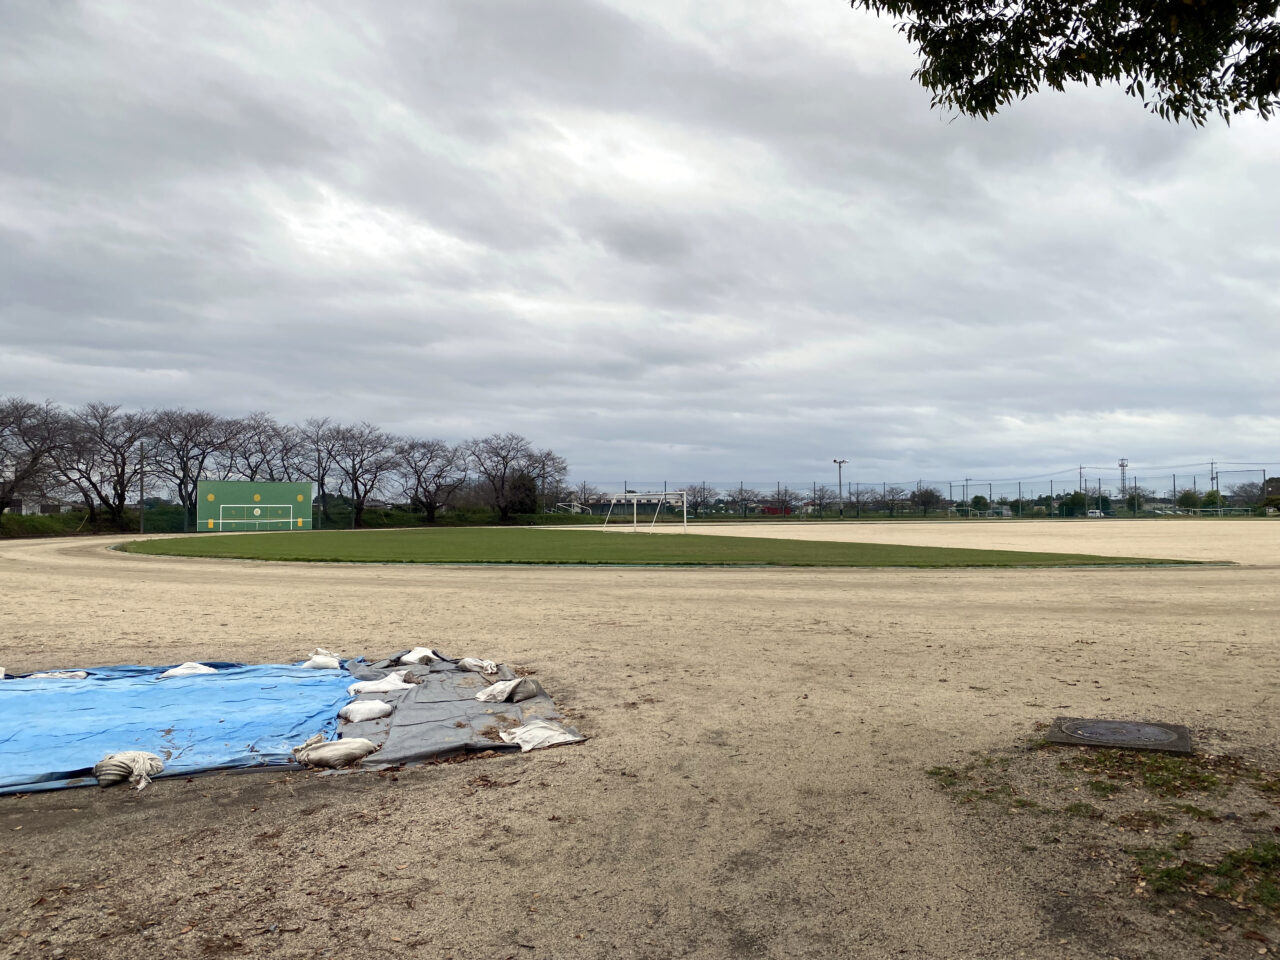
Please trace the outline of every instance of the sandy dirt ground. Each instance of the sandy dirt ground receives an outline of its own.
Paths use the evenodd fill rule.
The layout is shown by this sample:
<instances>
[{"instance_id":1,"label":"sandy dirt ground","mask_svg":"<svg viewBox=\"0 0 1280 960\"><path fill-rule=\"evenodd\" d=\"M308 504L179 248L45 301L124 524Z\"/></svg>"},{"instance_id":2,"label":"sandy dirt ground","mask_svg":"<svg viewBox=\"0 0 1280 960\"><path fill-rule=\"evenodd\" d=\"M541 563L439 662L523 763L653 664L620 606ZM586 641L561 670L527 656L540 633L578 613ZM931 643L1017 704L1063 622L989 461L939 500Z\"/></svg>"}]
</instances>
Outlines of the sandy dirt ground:
<instances>
[{"instance_id":1,"label":"sandy dirt ground","mask_svg":"<svg viewBox=\"0 0 1280 960\"><path fill-rule=\"evenodd\" d=\"M1038 551L1183 560L1236 562L1254 565L1280 565L1280 521L1237 520L1212 518L1196 520L1071 520L1037 521L991 520L930 522L926 521L835 522L719 523L693 526L692 531L709 535L783 538L822 541L883 543L928 546ZM678 528L668 525L654 528L657 532L676 533Z\"/></svg>"},{"instance_id":2,"label":"sandy dirt ground","mask_svg":"<svg viewBox=\"0 0 1280 960\"><path fill-rule=\"evenodd\" d=\"M1216 955L1145 909L1116 908L1093 878L1049 849L1023 854L983 832L931 783L924 770L1028 741L1037 722L1072 714L1188 723L1204 748L1280 764L1279 523L1107 523L780 525L776 534L1234 560L1237 566L1041 570L599 569L292 565L157 558L108 552L106 539L0 542L0 662L12 672L77 665L198 659L295 660L318 644L348 655L379 655L421 643L530 668L591 740L586 745L373 775L240 774L158 783L145 791L84 789L0 799L0 956L112 958L205 956L539 958L637 957L1186 958ZM1256 956L1257 941L1225 944L1226 955Z\"/></svg>"}]
</instances>

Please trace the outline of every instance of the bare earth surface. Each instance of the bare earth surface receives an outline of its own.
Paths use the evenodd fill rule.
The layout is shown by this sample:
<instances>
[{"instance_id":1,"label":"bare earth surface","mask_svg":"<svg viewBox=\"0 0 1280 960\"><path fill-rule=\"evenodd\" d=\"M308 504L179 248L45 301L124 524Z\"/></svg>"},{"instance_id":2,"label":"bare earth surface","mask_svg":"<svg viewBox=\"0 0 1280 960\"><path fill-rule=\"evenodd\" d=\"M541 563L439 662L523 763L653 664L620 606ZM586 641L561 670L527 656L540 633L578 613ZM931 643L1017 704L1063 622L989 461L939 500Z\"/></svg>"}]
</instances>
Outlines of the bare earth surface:
<instances>
[{"instance_id":1,"label":"bare earth surface","mask_svg":"<svg viewBox=\"0 0 1280 960\"><path fill-rule=\"evenodd\" d=\"M0 662L9 670L197 659L298 660L318 644L348 655L386 653L421 643L530 668L591 740L583 746L400 771L398 775L237 774L157 784L145 791L83 789L0 800L0 955L101 958L238 956L345 957L1147 957L1256 956L1265 943L1239 940L1208 949L1143 906L1117 908L1091 869L1045 850L1027 854L982 831L923 772L1028 741L1037 723L1061 714L1174 721L1192 726L1200 746L1278 766L1280 723L1280 523L1180 522L751 525L749 533L1238 561L1239 566L1037 570L600 569L295 565L173 559L109 553L107 539L0 542Z\"/></svg>"}]
</instances>

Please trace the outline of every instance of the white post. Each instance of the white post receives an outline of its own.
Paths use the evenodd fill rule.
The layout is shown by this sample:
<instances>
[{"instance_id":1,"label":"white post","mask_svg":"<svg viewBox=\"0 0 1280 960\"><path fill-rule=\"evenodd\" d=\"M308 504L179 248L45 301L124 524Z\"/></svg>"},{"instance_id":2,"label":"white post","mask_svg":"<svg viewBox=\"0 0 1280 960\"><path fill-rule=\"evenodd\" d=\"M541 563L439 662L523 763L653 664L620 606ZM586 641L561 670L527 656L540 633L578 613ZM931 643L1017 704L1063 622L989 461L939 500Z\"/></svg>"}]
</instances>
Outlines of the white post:
<instances>
[{"instance_id":1,"label":"white post","mask_svg":"<svg viewBox=\"0 0 1280 960\"><path fill-rule=\"evenodd\" d=\"M636 495L632 495L633 503L633 533L638 532L638 494Z\"/></svg>"},{"instance_id":2,"label":"white post","mask_svg":"<svg viewBox=\"0 0 1280 960\"><path fill-rule=\"evenodd\" d=\"M682 502L682 532L687 534L687 494L681 496Z\"/></svg>"}]
</instances>

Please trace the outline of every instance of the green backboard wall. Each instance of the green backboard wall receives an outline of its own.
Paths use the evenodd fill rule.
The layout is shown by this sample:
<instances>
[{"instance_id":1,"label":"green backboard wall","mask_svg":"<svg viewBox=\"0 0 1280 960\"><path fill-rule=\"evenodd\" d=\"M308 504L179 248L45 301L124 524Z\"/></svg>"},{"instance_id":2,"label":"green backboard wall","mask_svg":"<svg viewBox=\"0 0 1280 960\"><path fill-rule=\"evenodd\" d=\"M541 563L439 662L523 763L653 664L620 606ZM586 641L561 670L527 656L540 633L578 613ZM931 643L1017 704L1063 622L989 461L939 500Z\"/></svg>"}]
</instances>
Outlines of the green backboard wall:
<instances>
[{"instance_id":1,"label":"green backboard wall","mask_svg":"<svg viewBox=\"0 0 1280 960\"><path fill-rule=\"evenodd\" d=\"M269 530L310 530L312 526L312 484L308 482L202 481L198 482L197 503L197 530L203 532Z\"/></svg>"}]
</instances>

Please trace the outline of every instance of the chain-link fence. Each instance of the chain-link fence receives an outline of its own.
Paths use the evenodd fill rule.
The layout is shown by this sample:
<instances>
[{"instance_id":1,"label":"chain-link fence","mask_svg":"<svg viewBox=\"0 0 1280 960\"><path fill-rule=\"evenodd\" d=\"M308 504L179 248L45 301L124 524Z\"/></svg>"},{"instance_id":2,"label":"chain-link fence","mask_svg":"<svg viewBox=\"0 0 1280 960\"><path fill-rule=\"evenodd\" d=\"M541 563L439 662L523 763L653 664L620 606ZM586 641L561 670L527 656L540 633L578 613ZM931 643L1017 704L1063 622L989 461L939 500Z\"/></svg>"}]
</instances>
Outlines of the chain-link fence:
<instances>
[{"instance_id":1,"label":"chain-link fence","mask_svg":"<svg viewBox=\"0 0 1280 960\"><path fill-rule=\"evenodd\" d=\"M803 516L929 516L944 515L1008 517L1024 516L1169 515L1195 513L1250 513L1262 508L1269 495L1280 496L1280 463L1217 461L1187 464L1150 466L1125 462L1108 467L1083 465L1043 475L994 478L971 476L888 480L857 475L846 467L823 479L760 480L598 479L577 482L570 499L601 513L617 494L686 490L691 515L702 517Z\"/></svg>"}]
</instances>

